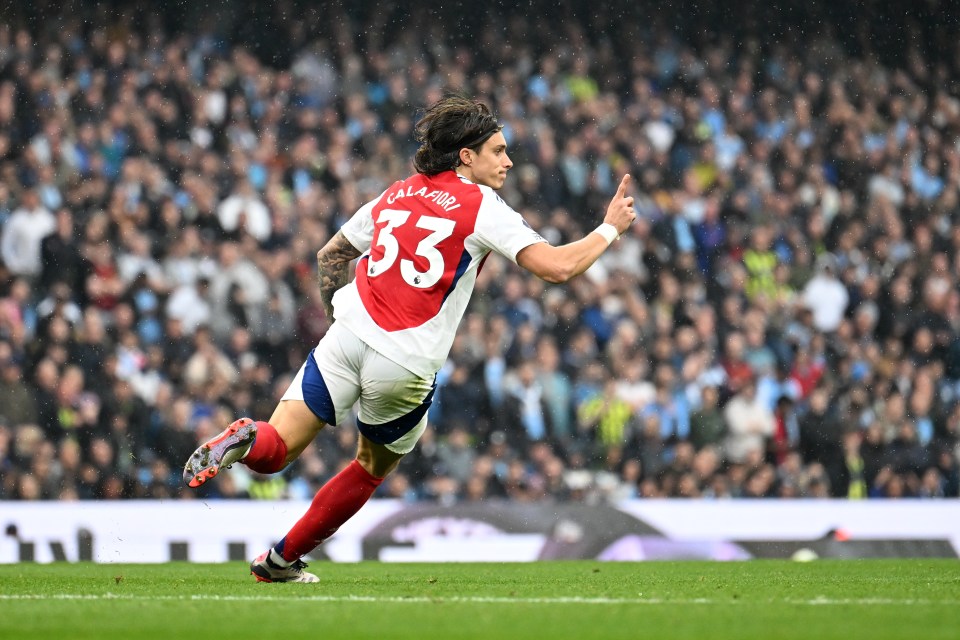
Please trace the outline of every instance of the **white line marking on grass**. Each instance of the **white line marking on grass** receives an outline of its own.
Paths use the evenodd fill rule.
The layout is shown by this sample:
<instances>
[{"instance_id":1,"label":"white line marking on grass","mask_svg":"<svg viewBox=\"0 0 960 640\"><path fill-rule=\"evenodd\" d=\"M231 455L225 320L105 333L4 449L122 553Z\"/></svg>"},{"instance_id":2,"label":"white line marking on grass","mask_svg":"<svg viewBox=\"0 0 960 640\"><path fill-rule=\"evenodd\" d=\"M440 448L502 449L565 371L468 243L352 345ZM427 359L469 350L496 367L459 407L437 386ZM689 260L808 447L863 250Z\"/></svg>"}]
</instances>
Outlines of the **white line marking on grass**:
<instances>
[{"instance_id":1,"label":"white line marking on grass","mask_svg":"<svg viewBox=\"0 0 960 640\"><path fill-rule=\"evenodd\" d=\"M691 599L577 597L541 597L537 598L481 596L445 597L409 596L355 596L309 595L299 596L292 594L277 596L195 594L179 596L116 594L110 592L101 594L0 594L0 601L36 601L51 600L104 601L109 600L140 601L194 601L229 602L296 601L334 603L466 604L549 604L620 605L703 605L784 604L804 606L873 606L958 605L960 601L948 600L874 598L846 598L836 599L821 597L810 599L756 600L695 598Z\"/></svg>"}]
</instances>

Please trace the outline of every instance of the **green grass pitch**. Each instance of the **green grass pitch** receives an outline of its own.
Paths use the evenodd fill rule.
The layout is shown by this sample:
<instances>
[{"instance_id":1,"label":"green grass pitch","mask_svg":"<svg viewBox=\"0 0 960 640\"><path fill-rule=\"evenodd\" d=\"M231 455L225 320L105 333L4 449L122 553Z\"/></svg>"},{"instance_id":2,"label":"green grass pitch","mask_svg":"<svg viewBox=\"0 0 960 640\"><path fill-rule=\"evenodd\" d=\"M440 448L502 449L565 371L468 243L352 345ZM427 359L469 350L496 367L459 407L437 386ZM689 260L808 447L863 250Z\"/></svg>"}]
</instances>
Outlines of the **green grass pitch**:
<instances>
[{"instance_id":1,"label":"green grass pitch","mask_svg":"<svg viewBox=\"0 0 960 640\"><path fill-rule=\"evenodd\" d=\"M534 638L543 640L641 638L741 639L918 638L960 638L960 562L953 560L849 560L802 563L760 560L729 563L683 562L609 563L584 561L507 564L471 564L313 563L311 567L322 577L319 584L259 584L249 575L246 564L166 564L162 565L34 564L0 565L0 639L177 639L310 638L316 640L355 639L467 639Z\"/></svg>"}]
</instances>

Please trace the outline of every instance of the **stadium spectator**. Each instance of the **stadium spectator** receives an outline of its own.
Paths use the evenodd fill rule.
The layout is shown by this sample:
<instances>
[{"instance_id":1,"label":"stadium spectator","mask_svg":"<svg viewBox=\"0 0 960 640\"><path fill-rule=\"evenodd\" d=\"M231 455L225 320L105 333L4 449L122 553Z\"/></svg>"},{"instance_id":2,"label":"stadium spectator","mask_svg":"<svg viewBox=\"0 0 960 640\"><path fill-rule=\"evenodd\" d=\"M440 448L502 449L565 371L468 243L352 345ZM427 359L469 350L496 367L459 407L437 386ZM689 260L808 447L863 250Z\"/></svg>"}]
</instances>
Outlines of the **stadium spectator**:
<instances>
[{"instance_id":1,"label":"stadium spectator","mask_svg":"<svg viewBox=\"0 0 960 640\"><path fill-rule=\"evenodd\" d=\"M28 189L22 192L20 206L14 209L5 223L0 238L0 256L11 273L31 278L39 277L43 269L41 261L41 244L43 239L57 228L55 217L41 201L36 189Z\"/></svg>"},{"instance_id":2,"label":"stadium spectator","mask_svg":"<svg viewBox=\"0 0 960 640\"><path fill-rule=\"evenodd\" d=\"M766 450L766 441L774 435L776 423L774 413L757 394L757 383L752 378L745 381L739 392L728 401L723 412L727 435L724 444L725 458L732 463L743 463L752 455Z\"/></svg>"}]
</instances>

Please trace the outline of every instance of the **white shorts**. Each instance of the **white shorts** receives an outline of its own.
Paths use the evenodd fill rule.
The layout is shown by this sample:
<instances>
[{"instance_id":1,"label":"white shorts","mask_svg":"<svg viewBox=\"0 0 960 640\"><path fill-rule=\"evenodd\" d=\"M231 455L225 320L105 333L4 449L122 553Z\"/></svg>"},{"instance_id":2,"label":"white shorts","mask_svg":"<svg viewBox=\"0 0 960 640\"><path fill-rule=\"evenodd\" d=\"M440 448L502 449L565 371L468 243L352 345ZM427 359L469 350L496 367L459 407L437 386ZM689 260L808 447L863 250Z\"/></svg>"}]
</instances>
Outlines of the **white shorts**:
<instances>
[{"instance_id":1,"label":"white shorts","mask_svg":"<svg viewBox=\"0 0 960 640\"><path fill-rule=\"evenodd\" d=\"M281 400L302 400L322 421L332 425L340 424L348 418L355 404L359 403L357 428L364 436L396 453L405 454L413 449L426 427L428 409L433 400L435 379L422 378L374 350L350 331L335 322L308 357L284 394Z\"/></svg>"}]
</instances>

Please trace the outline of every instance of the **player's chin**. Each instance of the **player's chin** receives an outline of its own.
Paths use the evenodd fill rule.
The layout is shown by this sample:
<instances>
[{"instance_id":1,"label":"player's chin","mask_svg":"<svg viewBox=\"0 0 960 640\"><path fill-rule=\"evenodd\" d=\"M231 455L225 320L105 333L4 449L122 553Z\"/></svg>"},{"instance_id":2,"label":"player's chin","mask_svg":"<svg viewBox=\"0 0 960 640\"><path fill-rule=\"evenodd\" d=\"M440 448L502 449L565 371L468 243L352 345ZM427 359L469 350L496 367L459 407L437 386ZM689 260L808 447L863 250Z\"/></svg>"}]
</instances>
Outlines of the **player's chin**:
<instances>
[{"instance_id":1,"label":"player's chin","mask_svg":"<svg viewBox=\"0 0 960 640\"><path fill-rule=\"evenodd\" d=\"M497 175L489 177L481 182L479 183L492 188L490 189L498 190L502 187L505 181L506 175Z\"/></svg>"}]
</instances>

